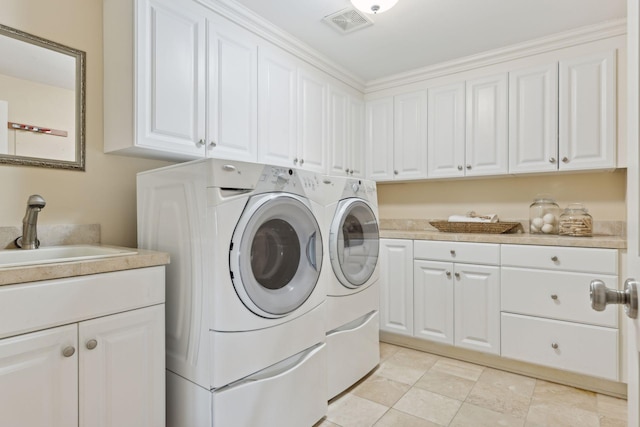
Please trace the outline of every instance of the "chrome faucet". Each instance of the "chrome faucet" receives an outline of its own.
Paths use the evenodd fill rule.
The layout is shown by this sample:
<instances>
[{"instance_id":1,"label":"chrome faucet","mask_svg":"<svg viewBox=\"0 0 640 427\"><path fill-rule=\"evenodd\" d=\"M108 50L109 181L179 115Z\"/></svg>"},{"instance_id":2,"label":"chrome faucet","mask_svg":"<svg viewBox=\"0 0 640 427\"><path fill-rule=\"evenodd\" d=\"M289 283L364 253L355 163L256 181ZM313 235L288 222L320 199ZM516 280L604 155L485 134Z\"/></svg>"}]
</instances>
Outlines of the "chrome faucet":
<instances>
[{"instance_id":1,"label":"chrome faucet","mask_svg":"<svg viewBox=\"0 0 640 427\"><path fill-rule=\"evenodd\" d=\"M27 204L26 212L22 222L23 222L23 235L15 240L16 247L20 247L23 249L37 249L40 243L37 237L37 224L38 214L46 205L44 198L36 194L29 197Z\"/></svg>"}]
</instances>

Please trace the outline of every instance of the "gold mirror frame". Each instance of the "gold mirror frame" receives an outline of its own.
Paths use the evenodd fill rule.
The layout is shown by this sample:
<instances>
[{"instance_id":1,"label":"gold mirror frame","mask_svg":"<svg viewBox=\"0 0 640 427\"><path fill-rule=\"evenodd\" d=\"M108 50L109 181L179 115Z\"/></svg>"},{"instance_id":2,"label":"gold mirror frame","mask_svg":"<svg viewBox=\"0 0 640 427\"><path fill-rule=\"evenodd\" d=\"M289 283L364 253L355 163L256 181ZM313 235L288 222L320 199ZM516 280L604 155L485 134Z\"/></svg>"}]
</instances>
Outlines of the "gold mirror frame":
<instances>
[{"instance_id":1,"label":"gold mirror frame","mask_svg":"<svg viewBox=\"0 0 640 427\"><path fill-rule=\"evenodd\" d=\"M86 90L86 53L82 51L0 24L0 35L6 36L64 54L75 58L75 94L76 100L75 123L76 136L75 147L75 161L69 161L11 155L0 155L0 164L32 166L61 169L85 171L85 120L86 100L85 96Z\"/></svg>"}]
</instances>

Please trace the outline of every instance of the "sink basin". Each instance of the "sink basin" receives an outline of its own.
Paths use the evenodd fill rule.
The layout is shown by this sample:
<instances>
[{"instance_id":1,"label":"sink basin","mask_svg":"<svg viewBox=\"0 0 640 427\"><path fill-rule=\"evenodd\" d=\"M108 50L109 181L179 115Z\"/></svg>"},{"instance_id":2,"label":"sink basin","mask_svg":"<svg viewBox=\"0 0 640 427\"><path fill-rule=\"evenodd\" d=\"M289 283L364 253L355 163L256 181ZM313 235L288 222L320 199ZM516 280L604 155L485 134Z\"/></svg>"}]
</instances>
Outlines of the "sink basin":
<instances>
[{"instance_id":1,"label":"sink basin","mask_svg":"<svg viewBox=\"0 0 640 427\"><path fill-rule=\"evenodd\" d=\"M38 249L28 250L15 249L7 250L0 250L0 268L33 265L76 261L128 255L135 255L137 251L125 248L121 248L91 245L69 245L67 246L56 246L42 247Z\"/></svg>"}]
</instances>

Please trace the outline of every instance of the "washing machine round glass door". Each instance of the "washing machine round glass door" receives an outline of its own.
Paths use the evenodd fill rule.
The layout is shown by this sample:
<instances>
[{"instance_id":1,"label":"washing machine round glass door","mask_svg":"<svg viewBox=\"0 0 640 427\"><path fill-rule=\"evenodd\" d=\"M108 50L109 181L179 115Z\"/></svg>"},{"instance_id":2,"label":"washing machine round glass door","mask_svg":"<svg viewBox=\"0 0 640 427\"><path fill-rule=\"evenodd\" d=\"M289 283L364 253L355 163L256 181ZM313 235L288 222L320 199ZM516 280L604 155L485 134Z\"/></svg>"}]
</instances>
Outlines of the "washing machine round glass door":
<instances>
[{"instance_id":1,"label":"washing machine round glass door","mask_svg":"<svg viewBox=\"0 0 640 427\"><path fill-rule=\"evenodd\" d=\"M266 193L250 198L234 231L230 248L230 267L232 280L237 294L249 309L260 316L272 318L285 316L300 307L312 293L318 281L322 262L322 240L319 227L306 199L292 194L282 193Z\"/></svg>"},{"instance_id":2,"label":"washing machine round glass door","mask_svg":"<svg viewBox=\"0 0 640 427\"><path fill-rule=\"evenodd\" d=\"M329 247L330 257L333 269L338 279L345 287L355 289L365 284L374 272L377 262L379 251L379 234L377 220L373 211L362 199L354 198L343 199L338 203L330 231Z\"/></svg>"}]
</instances>

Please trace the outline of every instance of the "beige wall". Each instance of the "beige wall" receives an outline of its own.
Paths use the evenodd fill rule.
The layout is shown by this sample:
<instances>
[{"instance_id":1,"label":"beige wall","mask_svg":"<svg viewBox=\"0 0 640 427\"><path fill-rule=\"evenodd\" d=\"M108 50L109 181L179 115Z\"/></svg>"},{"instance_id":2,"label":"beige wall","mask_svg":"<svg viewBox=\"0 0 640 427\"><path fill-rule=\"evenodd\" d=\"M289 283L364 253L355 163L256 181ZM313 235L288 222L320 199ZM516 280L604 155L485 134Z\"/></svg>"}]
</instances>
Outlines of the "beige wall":
<instances>
[{"instance_id":1,"label":"beige wall","mask_svg":"<svg viewBox=\"0 0 640 427\"><path fill-rule=\"evenodd\" d=\"M28 196L34 193L42 194L48 204L40 215L40 224L80 224L99 223L102 227L102 243L129 246L136 246L136 218L135 177L137 172L163 166L166 162L139 159L103 154L102 39L102 0L3 0L0 23L85 51L87 60L86 172L55 170L41 168L0 165L0 181L2 185L0 209L0 226L20 226Z\"/></svg>"},{"instance_id":2,"label":"beige wall","mask_svg":"<svg viewBox=\"0 0 640 427\"><path fill-rule=\"evenodd\" d=\"M527 219L529 215L529 206L537 193L549 193L555 197L561 209L571 202L583 202L595 220L626 220L625 200L626 184L626 170L618 170L614 172L600 172L474 179L446 180L399 184L378 184L379 212L381 219L444 219L453 214L463 214L472 210L478 213L497 213L502 219Z\"/></svg>"}]
</instances>

